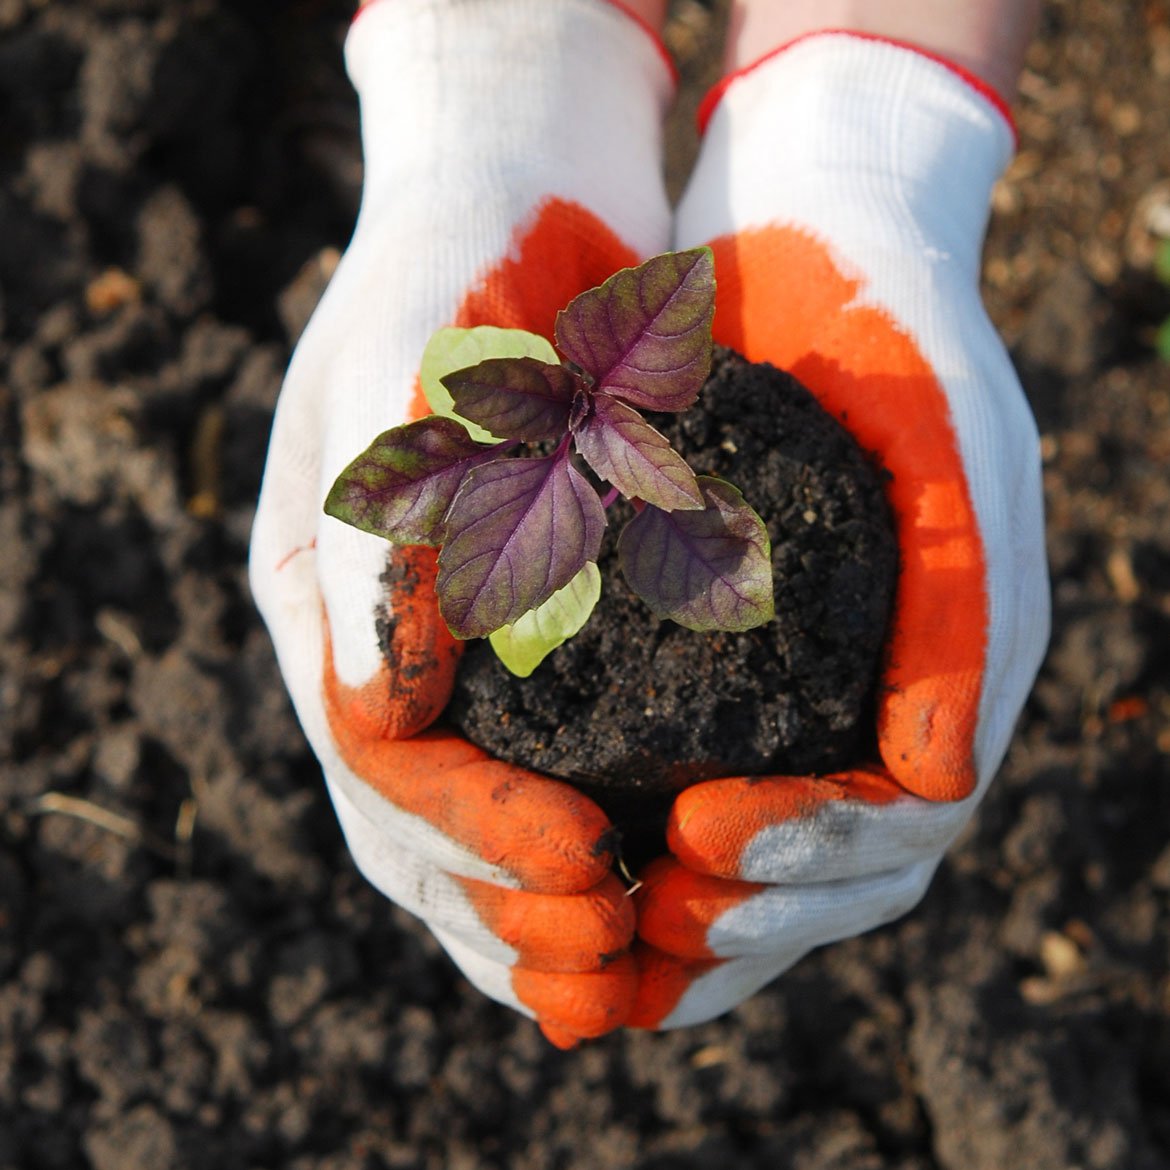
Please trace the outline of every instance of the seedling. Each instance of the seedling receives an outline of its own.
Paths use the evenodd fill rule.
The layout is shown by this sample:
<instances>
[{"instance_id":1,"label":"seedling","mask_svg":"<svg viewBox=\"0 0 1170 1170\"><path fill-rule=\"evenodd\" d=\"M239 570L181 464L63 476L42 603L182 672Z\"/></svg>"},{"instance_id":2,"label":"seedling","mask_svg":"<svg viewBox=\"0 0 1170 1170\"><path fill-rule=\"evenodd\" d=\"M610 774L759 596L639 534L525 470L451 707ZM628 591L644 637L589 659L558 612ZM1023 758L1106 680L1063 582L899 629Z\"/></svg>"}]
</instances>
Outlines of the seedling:
<instances>
[{"instance_id":1,"label":"seedling","mask_svg":"<svg viewBox=\"0 0 1170 1170\"><path fill-rule=\"evenodd\" d=\"M523 331L488 328L439 330L424 352L420 379L434 415L385 431L341 473L325 501L328 514L396 543L440 546L436 590L440 612L457 638L487 637L512 672L527 676L546 654L582 627L601 593L597 559L609 506L621 495L635 508L617 540L619 562L626 581L656 615L695 630L745 630L769 621L774 613L770 545L764 524L735 487L721 479L697 474L638 411L679 412L694 404L711 367L715 283L712 253L704 248L657 256L579 295L555 318L555 349L546 339ZM578 461L604 486L596 487Z\"/></svg>"}]
</instances>

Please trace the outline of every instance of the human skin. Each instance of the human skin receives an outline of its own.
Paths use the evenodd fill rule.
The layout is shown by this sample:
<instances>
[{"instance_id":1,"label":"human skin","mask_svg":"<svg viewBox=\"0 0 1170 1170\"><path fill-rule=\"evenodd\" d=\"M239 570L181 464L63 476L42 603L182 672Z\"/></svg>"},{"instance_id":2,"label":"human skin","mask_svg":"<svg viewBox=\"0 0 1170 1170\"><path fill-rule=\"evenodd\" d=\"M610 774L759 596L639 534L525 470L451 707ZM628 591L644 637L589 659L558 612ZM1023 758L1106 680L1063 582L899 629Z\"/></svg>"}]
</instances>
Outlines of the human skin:
<instances>
[{"instance_id":1,"label":"human skin","mask_svg":"<svg viewBox=\"0 0 1170 1170\"><path fill-rule=\"evenodd\" d=\"M807 34L830 29L865 33L912 44L953 62L990 85L1007 102L1013 101L1026 50L1036 28L1042 0L782 0L735 0L730 16L724 62L725 74L749 65L778 47ZM620 4L656 32L662 30L668 0L618 0ZM375 0L361 0L360 8Z\"/></svg>"},{"instance_id":2,"label":"human skin","mask_svg":"<svg viewBox=\"0 0 1170 1170\"><path fill-rule=\"evenodd\" d=\"M667 0L620 0L620 6L625 7L653 29L657 31L661 29L664 23L667 4ZM374 0L360 0L359 7L364 7Z\"/></svg>"}]
</instances>

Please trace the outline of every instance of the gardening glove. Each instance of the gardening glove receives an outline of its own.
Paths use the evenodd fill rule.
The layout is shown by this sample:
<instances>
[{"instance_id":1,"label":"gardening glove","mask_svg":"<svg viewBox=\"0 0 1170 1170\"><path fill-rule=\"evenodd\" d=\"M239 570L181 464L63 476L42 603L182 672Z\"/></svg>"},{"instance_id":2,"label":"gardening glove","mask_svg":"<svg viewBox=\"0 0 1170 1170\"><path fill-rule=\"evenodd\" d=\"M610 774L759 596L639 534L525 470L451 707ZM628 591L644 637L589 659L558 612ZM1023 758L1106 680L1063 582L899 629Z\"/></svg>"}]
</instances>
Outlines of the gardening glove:
<instances>
[{"instance_id":1,"label":"gardening glove","mask_svg":"<svg viewBox=\"0 0 1170 1170\"><path fill-rule=\"evenodd\" d=\"M401 550L322 514L323 501L336 476L384 430L425 413L416 378L425 344L436 327L493 324L551 335L555 312L578 293L669 245L669 212L659 172L662 117L674 80L661 44L623 10L599 0L380 0L359 12L346 43L346 62L361 101L365 174L362 207L352 241L294 356L278 405L252 542L250 578L300 720L319 760L348 845L359 868L385 895L422 918L468 977L482 992L539 1020L552 1040L565 1045L622 1024L634 997L633 907L611 870L611 827L602 810L570 787L497 761L447 730L427 730L448 700L460 648L438 615L433 590L435 551L419 547Z\"/></svg>"},{"instance_id":2,"label":"gardening glove","mask_svg":"<svg viewBox=\"0 0 1170 1170\"><path fill-rule=\"evenodd\" d=\"M696 172L677 214L677 246L713 245L718 283L715 336L753 361L769 361L794 373L892 474L888 489L900 553L900 571L877 710L880 763L836 776L716 779L687 789L675 800L668 826L669 855L650 864L637 897L642 976L632 1025L673 1028L712 1018L739 1003L815 947L863 932L904 914L921 898L945 850L970 817L997 769L1048 640L1049 610L1037 432L1017 379L981 304L977 282L991 190L1014 149L1012 126L1000 102L970 76L906 46L836 32L802 39L732 79L715 98Z\"/></svg>"}]
</instances>

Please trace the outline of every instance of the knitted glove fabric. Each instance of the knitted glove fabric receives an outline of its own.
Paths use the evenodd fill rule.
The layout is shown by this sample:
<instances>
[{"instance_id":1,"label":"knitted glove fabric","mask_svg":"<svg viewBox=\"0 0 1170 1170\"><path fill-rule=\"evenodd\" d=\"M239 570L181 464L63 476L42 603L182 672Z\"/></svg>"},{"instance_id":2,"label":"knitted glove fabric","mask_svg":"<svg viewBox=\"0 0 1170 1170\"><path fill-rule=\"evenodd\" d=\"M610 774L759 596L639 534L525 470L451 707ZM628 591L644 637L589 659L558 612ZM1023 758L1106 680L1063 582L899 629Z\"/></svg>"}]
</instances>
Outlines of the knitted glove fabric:
<instances>
[{"instance_id":1,"label":"knitted glove fabric","mask_svg":"<svg viewBox=\"0 0 1170 1170\"><path fill-rule=\"evenodd\" d=\"M436 327L490 324L551 334L554 313L574 295L669 245L669 212L659 174L661 120L674 83L661 46L621 8L596 0L380 0L359 12L346 43L347 66L359 95L366 169L361 210L352 241L292 360L277 409L252 544L251 581L301 723L320 763L356 865L384 894L424 919L473 984L494 998L540 1020L550 1038L564 1045L622 1024L632 1003L637 973L628 949L634 927L633 906L610 871L609 823L600 810L570 787L499 762L447 731L426 730L447 702L459 649L435 609L433 549L399 549L323 515L322 502L336 475L382 431L424 413L416 377L424 346Z\"/></svg>"},{"instance_id":2,"label":"knitted glove fabric","mask_svg":"<svg viewBox=\"0 0 1170 1170\"><path fill-rule=\"evenodd\" d=\"M826 33L793 43L729 81L711 115L696 171L676 217L676 247L712 244L717 276L716 340L793 372L893 475L888 491L899 540L900 574L877 714L880 762L840 776L717 780L693 786L677 798L667 832L671 854L650 865L638 896L641 981L632 1023L647 1027L680 1026L711 1018L736 1005L815 947L889 922L919 901L949 843L968 820L999 766L1048 639L1049 609L1037 433L1015 373L981 303L977 278L991 190L1014 149L1011 125L993 95L951 66L906 46L851 34Z\"/></svg>"}]
</instances>

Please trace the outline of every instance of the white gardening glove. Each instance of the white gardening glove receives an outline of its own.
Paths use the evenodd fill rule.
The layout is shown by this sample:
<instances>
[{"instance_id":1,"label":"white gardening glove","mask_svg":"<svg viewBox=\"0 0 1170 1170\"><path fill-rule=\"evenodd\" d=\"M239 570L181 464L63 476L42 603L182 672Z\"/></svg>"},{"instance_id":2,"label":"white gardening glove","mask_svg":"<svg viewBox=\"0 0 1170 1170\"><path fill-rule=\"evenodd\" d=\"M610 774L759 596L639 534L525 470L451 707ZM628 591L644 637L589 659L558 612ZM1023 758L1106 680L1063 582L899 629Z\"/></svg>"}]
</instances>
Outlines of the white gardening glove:
<instances>
[{"instance_id":1,"label":"white gardening glove","mask_svg":"<svg viewBox=\"0 0 1170 1170\"><path fill-rule=\"evenodd\" d=\"M359 12L346 44L347 66L361 100L365 184L355 235L295 354L278 406L252 543L251 580L300 720L324 770L328 788L357 866L385 895L423 918L473 983L488 995L540 1020L550 1038L564 1045L622 1024L634 997L633 908L610 869L609 822L596 806L569 787L496 761L449 732L425 731L448 699L459 648L436 612L433 588L434 550L401 550L322 514L323 501L337 474L382 431L423 413L416 387L421 354L438 326L491 324L551 334L554 313L578 293L669 245L669 212L660 177L661 123L674 83L662 46L622 9L597 0L380 0Z\"/></svg>"},{"instance_id":2,"label":"white gardening glove","mask_svg":"<svg viewBox=\"0 0 1170 1170\"><path fill-rule=\"evenodd\" d=\"M651 864L639 895L640 993L631 1024L665 1028L702 1021L730 1009L817 946L865 931L903 914L921 898L944 851L972 814L1000 763L1048 639L1049 611L1037 432L1016 376L981 303L977 281L991 189L1014 149L1011 122L990 93L959 71L908 47L851 35L821 34L795 43L734 78L722 92L708 125L697 169L676 218L676 246L713 245L718 279L715 340L792 371L893 475L888 490L900 547L900 574L877 715L881 762L838 777L711 780L682 792L671 813L668 856Z\"/></svg>"}]
</instances>

